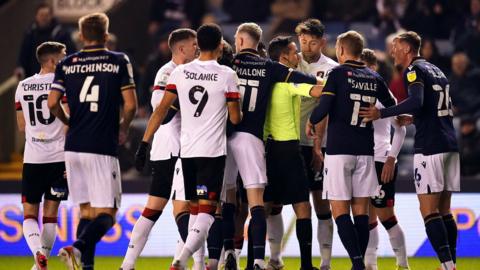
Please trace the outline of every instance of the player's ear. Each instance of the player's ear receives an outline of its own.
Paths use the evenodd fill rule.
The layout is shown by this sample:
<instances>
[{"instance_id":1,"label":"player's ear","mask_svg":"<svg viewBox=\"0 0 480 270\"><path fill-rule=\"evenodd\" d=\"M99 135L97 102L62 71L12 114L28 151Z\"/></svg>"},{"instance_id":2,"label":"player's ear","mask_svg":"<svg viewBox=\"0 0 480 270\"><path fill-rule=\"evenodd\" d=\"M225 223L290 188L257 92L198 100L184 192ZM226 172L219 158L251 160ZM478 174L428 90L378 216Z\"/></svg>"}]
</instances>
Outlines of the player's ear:
<instances>
[{"instance_id":1,"label":"player's ear","mask_svg":"<svg viewBox=\"0 0 480 270\"><path fill-rule=\"evenodd\" d=\"M109 33L105 33L103 39L104 37L104 42L107 42L109 38Z\"/></svg>"}]
</instances>

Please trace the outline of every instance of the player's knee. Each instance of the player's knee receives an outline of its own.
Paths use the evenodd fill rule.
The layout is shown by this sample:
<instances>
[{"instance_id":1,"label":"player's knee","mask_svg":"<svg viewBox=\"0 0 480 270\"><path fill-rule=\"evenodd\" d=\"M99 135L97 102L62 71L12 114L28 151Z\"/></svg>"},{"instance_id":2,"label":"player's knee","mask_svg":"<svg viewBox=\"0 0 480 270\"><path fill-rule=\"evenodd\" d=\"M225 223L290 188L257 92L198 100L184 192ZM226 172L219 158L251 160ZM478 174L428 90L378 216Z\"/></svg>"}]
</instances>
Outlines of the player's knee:
<instances>
[{"instance_id":1,"label":"player's knee","mask_svg":"<svg viewBox=\"0 0 480 270\"><path fill-rule=\"evenodd\" d=\"M311 207L309 202L302 202L293 205L294 209L297 219L302 219L311 218Z\"/></svg>"},{"instance_id":2,"label":"player's knee","mask_svg":"<svg viewBox=\"0 0 480 270\"><path fill-rule=\"evenodd\" d=\"M200 203L198 206L198 213L204 213L209 214L213 216L215 215L217 207L217 204L215 203Z\"/></svg>"},{"instance_id":3,"label":"player's knee","mask_svg":"<svg viewBox=\"0 0 480 270\"><path fill-rule=\"evenodd\" d=\"M281 214L283 207L282 205L273 205L271 208L270 215L274 216L277 215Z\"/></svg>"},{"instance_id":4,"label":"player's knee","mask_svg":"<svg viewBox=\"0 0 480 270\"><path fill-rule=\"evenodd\" d=\"M387 219L381 221L382 224L387 231L391 229L393 227L398 224L398 223L397 219L395 215L392 216Z\"/></svg>"}]
</instances>

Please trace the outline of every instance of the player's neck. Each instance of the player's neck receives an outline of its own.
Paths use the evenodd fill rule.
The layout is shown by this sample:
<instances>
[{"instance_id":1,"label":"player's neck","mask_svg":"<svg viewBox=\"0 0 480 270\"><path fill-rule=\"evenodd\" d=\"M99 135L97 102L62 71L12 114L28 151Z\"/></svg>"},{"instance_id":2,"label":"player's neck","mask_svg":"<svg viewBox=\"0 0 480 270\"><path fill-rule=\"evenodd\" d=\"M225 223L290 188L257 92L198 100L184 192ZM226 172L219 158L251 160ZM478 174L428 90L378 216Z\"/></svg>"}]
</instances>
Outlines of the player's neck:
<instances>
[{"instance_id":1,"label":"player's neck","mask_svg":"<svg viewBox=\"0 0 480 270\"><path fill-rule=\"evenodd\" d=\"M172 57L171 61L177 65L179 65L187 63L187 60L184 58L180 56L174 55L172 55Z\"/></svg>"},{"instance_id":2,"label":"player's neck","mask_svg":"<svg viewBox=\"0 0 480 270\"><path fill-rule=\"evenodd\" d=\"M308 56L302 53L302 56L305 61L310 64L311 63L318 62L318 61L320 58L322 54L320 53L317 55Z\"/></svg>"},{"instance_id":3,"label":"player's neck","mask_svg":"<svg viewBox=\"0 0 480 270\"><path fill-rule=\"evenodd\" d=\"M105 43L100 42L96 41L84 41L84 47L102 46L105 46Z\"/></svg>"},{"instance_id":4,"label":"player's neck","mask_svg":"<svg viewBox=\"0 0 480 270\"><path fill-rule=\"evenodd\" d=\"M217 53L214 51L201 51L198 60L201 61L206 61L217 60Z\"/></svg>"},{"instance_id":5,"label":"player's neck","mask_svg":"<svg viewBox=\"0 0 480 270\"><path fill-rule=\"evenodd\" d=\"M420 57L420 55L408 54L406 58L405 59L404 63L402 63L402 65L405 69L406 68L410 65L411 65L415 58Z\"/></svg>"},{"instance_id":6,"label":"player's neck","mask_svg":"<svg viewBox=\"0 0 480 270\"><path fill-rule=\"evenodd\" d=\"M51 73L55 72L54 71L54 70L48 68L42 67L39 73L37 74L41 75L45 75Z\"/></svg>"}]
</instances>

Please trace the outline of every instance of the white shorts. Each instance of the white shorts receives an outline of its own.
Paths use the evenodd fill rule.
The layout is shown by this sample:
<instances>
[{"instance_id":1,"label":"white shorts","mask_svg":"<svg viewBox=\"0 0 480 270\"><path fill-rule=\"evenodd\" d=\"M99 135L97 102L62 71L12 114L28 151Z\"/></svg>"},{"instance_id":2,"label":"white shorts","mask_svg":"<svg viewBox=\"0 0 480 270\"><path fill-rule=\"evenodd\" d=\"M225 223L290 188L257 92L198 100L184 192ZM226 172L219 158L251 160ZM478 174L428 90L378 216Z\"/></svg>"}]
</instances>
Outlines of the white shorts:
<instances>
[{"instance_id":1,"label":"white shorts","mask_svg":"<svg viewBox=\"0 0 480 270\"><path fill-rule=\"evenodd\" d=\"M327 155L325 156L324 167L324 174L323 193L322 198L330 200L350 200L354 198L370 197L378 195L379 188L374 160L373 156L334 155Z\"/></svg>"},{"instance_id":2,"label":"white shorts","mask_svg":"<svg viewBox=\"0 0 480 270\"><path fill-rule=\"evenodd\" d=\"M122 191L121 184L121 173L118 158L113 156L88 153L73 152L65 151L65 161L68 184L70 196L74 204L90 203L91 206L97 208L119 208L121 205L121 195Z\"/></svg>"},{"instance_id":3,"label":"white shorts","mask_svg":"<svg viewBox=\"0 0 480 270\"><path fill-rule=\"evenodd\" d=\"M449 153L443 153L430 155L416 154L414 156L414 181L417 194L426 194L447 191L460 191L460 162L459 153L455 152L451 152Z\"/></svg>"},{"instance_id":4,"label":"white shorts","mask_svg":"<svg viewBox=\"0 0 480 270\"><path fill-rule=\"evenodd\" d=\"M185 199L184 179L183 174L181 159L179 158L178 158L175 165L175 169L172 184L171 199L174 200L184 201Z\"/></svg>"},{"instance_id":5,"label":"white shorts","mask_svg":"<svg viewBox=\"0 0 480 270\"><path fill-rule=\"evenodd\" d=\"M227 140L227 155L225 168L224 183L225 189L231 189L235 187L238 173L239 172L243 182L243 184L246 189L253 188L260 188L265 187L267 183L265 154L265 150L263 142L252 134L244 132L236 132Z\"/></svg>"}]
</instances>

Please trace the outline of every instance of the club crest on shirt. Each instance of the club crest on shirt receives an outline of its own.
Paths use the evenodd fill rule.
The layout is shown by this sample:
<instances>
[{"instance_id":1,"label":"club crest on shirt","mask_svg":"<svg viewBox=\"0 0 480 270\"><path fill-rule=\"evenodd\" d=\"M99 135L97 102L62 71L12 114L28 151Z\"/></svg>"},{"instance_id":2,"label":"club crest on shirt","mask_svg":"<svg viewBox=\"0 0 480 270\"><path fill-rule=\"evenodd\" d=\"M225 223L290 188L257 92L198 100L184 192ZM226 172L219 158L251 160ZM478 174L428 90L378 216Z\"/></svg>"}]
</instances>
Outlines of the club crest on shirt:
<instances>
[{"instance_id":1,"label":"club crest on shirt","mask_svg":"<svg viewBox=\"0 0 480 270\"><path fill-rule=\"evenodd\" d=\"M416 80L417 76L415 71L413 70L407 73L407 80L410 82L412 82Z\"/></svg>"}]
</instances>

